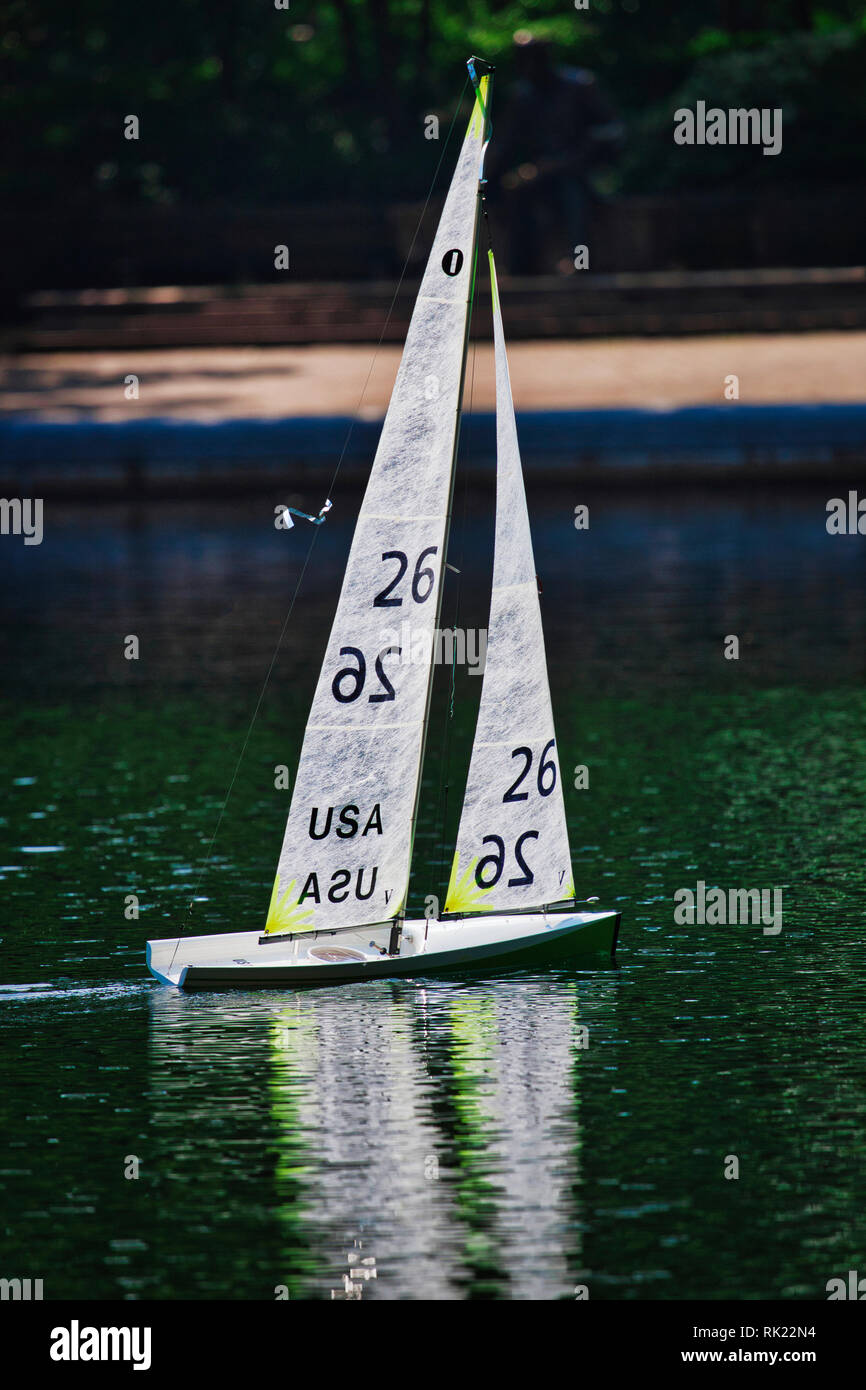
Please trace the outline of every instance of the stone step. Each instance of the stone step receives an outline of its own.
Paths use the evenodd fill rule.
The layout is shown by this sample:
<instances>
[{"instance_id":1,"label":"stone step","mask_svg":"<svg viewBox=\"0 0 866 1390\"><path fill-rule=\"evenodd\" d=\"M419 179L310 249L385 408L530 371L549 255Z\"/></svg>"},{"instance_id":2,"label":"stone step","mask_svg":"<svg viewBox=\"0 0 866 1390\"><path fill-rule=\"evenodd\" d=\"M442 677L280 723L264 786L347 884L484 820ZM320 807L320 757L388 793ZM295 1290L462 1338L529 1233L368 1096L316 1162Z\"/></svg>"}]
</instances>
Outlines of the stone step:
<instances>
[{"instance_id":1,"label":"stone step","mask_svg":"<svg viewBox=\"0 0 866 1390\"><path fill-rule=\"evenodd\" d=\"M396 293L392 282L187 287L41 292L26 296L14 321L0 332L3 349L11 352L139 347L298 345L313 343L403 341L417 291L417 283L401 285ZM577 274L570 277L500 278L509 339L522 339L796 331L866 328L866 267L849 267L744 271ZM479 292L473 323L479 337L491 334L488 294Z\"/></svg>"}]
</instances>

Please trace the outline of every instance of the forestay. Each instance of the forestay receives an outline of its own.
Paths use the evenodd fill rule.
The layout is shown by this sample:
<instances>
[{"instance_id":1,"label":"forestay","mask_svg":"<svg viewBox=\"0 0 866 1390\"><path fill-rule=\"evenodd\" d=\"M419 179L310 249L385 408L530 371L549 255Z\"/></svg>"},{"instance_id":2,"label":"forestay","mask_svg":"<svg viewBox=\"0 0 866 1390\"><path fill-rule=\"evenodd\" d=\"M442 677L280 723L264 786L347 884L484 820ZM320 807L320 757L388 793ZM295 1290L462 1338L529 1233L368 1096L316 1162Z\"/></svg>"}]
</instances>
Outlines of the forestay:
<instances>
[{"instance_id":1,"label":"forestay","mask_svg":"<svg viewBox=\"0 0 866 1390\"><path fill-rule=\"evenodd\" d=\"M482 82L416 302L397 378L357 524L339 601L306 730L266 928L268 933L372 924L397 915L405 906L442 576L476 244L482 150L486 134L486 77ZM407 621L412 635L411 652L402 649L400 635Z\"/></svg>"},{"instance_id":2,"label":"forestay","mask_svg":"<svg viewBox=\"0 0 866 1390\"><path fill-rule=\"evenodd\" d=\"M505 911L542 905L574 896L574 891L561 776L557 755L536 576L493 257L490 253L495 345L497 420L497 489L494 568L485 673L468 778L445 909L448 913L475 910Z\"/></svg>"}]
</instances>

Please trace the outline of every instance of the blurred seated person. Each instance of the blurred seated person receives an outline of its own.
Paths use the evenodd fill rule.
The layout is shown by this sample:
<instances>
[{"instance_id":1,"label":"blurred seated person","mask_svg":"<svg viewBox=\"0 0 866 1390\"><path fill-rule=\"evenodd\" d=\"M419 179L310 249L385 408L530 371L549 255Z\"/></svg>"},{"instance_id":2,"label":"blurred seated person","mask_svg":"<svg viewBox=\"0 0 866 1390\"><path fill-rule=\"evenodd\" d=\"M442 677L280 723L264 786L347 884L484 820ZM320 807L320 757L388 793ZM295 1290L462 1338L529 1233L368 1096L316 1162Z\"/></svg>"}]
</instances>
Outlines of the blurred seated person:
<instances>
[{"instance_id":1,"label":"blurred seated person","mask_svg":"<svg viewBox=\"0 0 866 1390\"><path fill-rule=\"evenodd\" d=\"M557 245L556 268L563 274L574 273L574 246L588 244L589 207L595 195L590 179L592 169L614 162L623 145L624 127L589 70L555 66L550 43L521 30L514 36L517 80L504 109L494 113L494 132L485 162L490 202L503 201L508 228L510 248L509 269L513 275L529 275L543 270L545 238Z\"/></svg>"}]
</instances>

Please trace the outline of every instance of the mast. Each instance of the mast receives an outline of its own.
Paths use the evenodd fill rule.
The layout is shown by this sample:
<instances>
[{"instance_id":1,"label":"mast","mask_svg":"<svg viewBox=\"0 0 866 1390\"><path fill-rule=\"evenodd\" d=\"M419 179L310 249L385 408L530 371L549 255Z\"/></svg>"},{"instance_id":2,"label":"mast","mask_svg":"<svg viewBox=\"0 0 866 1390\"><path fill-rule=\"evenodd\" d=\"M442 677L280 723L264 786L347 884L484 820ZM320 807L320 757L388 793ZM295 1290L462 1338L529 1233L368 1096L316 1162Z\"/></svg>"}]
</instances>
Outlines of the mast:
<instances>
[{"instance_id":1,"label":"mast","mask_svg":"<svg viewBox=\"0 0 866 1390\"><path fill-rule=\"evenodd\" d=\"M485 157L491 129L490 114L491 110L494 66L474 56L467 60L467 68L482 112L483 128L473 240L472 272L467 293L467 311L456 410L456 424L451 464L450 484L443 550L442 578L437 597L434 633L438 632L444 593L445 565L448 549L452 516L457 454L458 454L472 305L474 300L478 254L478 234L485 179L483 175ZM433 683L433 667L431 663L421 745L421 774L418 779L410 829L410 875L421 795ZM391 950L395 949L398 940L392 937ZM486 70L479 76L478 65Z\"/></svg>"}]
</instances>

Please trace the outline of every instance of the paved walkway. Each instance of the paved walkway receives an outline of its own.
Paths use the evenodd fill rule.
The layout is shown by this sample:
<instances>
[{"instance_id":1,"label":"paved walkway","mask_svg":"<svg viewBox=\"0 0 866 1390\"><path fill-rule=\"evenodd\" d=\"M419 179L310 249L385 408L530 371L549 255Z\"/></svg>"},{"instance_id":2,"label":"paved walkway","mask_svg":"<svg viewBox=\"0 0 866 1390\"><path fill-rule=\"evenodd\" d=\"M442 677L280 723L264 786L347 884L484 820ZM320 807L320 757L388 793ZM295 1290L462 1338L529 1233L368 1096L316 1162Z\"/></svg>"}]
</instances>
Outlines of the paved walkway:
<instances>
[{"instance_id":1,"label":"paved walkway","mask_svg":"<svg viewBox=\"0 0 866 1390\"><path fill-rule=\"evenodd\" d=\"M399 360L400 348L385 345L377 351L371 346L318 346L302 348L196 349L32 354L0 360L0 414L45 422L122 422L158 418L210 422L250 418L270 420L294 416L358 416L372 420L384 414ZM629 408L672 409L697 405L724 405L725 377L739 377L739 400L750 405L866 402L866 332L817 333L514 343L509 352L514 398L519 411ZM490 411L494 404L492 349L485 343L470 351L467 372L467 396L476 411ZM124 396L124 378L130 373L140 377L140 398L129 402Z\"/></svg>"}]
</instances>

